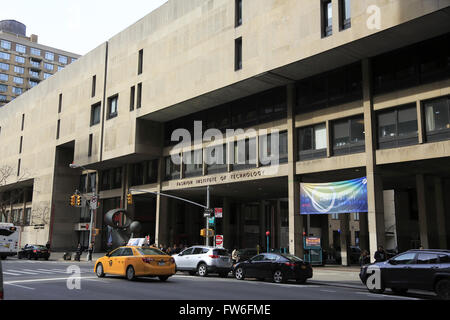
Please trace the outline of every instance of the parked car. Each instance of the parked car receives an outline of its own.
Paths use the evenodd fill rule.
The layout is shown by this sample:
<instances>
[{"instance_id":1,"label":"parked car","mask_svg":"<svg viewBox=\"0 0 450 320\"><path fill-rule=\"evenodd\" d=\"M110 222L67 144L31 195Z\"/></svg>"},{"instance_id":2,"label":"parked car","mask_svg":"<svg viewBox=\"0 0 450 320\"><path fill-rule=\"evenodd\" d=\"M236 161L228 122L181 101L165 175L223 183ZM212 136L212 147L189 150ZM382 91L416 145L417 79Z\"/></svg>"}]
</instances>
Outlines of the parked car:
<instances>
[{"instance_id":1,"label":"parked car","mask_svg":"<svg viewBox=\"0 0 450 320\"><path fill-rule=\"evenodd\" d=\"M3 300L4 299L3 282L3 281L2 264L0 260L0 300Z\"/></svg>"},{"instance_id":2,"label":"parked car","mask_svg":"<svg viewBox=\"0 0 450 320\"><path fill-rule=\"evenodd\" d=\"M198 274L200 276L204 277L211 273L218 273L220 277L227 277L232 267L232 261L231 256L226 249L204 246L194 246L186 249L180 253L173 255L176 265L177 271L187 271L192 275Z\"/></svg>"},{"instance_id":3,"label":"parked car","mask_svg":"<svg viewBox=\"0 0 450 320\"><path fill-rule=\"evenodd\" d=\"M397 294L404 294L410 289L433 291L442 299L450 300L450 250L436 250L428 249L426 250L411 250L400 254L386 261L363 266L360 272L360 279L368 287L369 291L376 293L383 293L387 287ZM372 273L367 271L370 266L379 268L380 273L379 288L373 289L369 289L367 280Z\"/></svg>"},{"instance_id":4,"label":"parked car","mask_svg":"<svg viewBox=\"0 0 450 320\"><path fill-rule=\"evenodd\" d=\"M247 249L242 249L238 250L237 254L237 258L236 263L238 262L242 262L250 259L258 254L257 250L253 248L245 248Z\"/></svg>"},{"instance_id":5,"label":"parked car","mask_svg":"<svg viewBox=\"0 0 450 320\"><path fill-rule=\"evenodd\" d=\"M282 283L292 279L297 281L299 283L304 283L313 276L313 271L311 265L298 257L290 254L268 253L262 253L248 260L236 264L233 269L233 272L237 280L242 280L246 278L256 278L260 280L271 279L276 283Z\"/></svg>"},{"instance_id":6,"label":"parked car","mask_svg":"<svg viewBox=\"0 0 450 320\"><path fill-rule=\"evenodd\" d=\"M48 260L50 256L50 252L49 251L45 246L39 245L28 245L18 252L18 259L19 259L25 258L30 260L32 259L37 260L40 258L44 258L42 259Z\"/></svg>"},{"instance_id":7,"label":"parked car","mask_svg":"<svg viewBox=\"0 0 450 320\"><path fill-rule=\"evenodd\" d=\"M171 276L175 274L175 260L169 255L156 248L151 247L123 246L125 247L120 247L100 258L95 262L94 271L99 278L101 278L108 274L124 276L129 280L133 280L137 277L143 276L148 277L158 277L161 281L165 281Z\"/></svg>"}]
</instances>

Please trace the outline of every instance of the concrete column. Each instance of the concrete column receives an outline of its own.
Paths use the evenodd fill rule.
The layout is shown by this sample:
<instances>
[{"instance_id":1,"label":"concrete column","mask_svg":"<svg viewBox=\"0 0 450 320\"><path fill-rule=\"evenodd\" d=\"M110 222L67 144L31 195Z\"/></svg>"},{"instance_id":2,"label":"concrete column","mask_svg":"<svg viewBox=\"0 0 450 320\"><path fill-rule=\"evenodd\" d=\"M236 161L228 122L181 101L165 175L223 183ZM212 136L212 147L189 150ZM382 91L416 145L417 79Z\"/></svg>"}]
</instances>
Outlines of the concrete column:
<instances>
[{"instance_id":1,"label":"concrete column","mask_svg":"<svg viewBox=\"0 0 450 320\"><path fill-rule=\"evenodd\" d=\"M158 194L156 197L156 205L155 238L155 243L158 245L162 243L163 245L168 246L169 244L169 218L168 220L169 209L168 198L164 196ZM164 165L164 158L160 158L158 162L158 187L157 192L161 192L161 184L163 179L164 171L163 173Z\"/></svg>"},{"instance_id":2,"label":"concrete column","mask_svg":"<svg viewBox=\"0 0 450 320\"><path fill-rule=\"evenodd\" d=\"M230 220L231 211L229 198L225 197L224 196L222 206L223 210L222 227L224 239L224 248L230 249L232 250L231 246L232 244L232 240Z\"/></svg>"},{"instance_id":3,"label":"concrete column","mask_svg":"<svg viewBox=\"0 0 450 320\"><path fill-rule=\"evenodd\" d=\"M362 61L363 95L364 118L365 130L366 164L367 185L368 207L368 211L367 216L368 220L369 240L369 250L371 254L372 261L374 261L374 254L380 244L384 246L385 238L384 213L382 180L380 175L376 166L376 119L374 114L371 87L371 68L369 58Z\"/></svg>"},{"instance_id":4,"label":"concrete column","mask_svg":"<svg viewBox=\"0 0 450 320\"><path fill-rule=\"evenodd\" d=\"M447 239L446 224L445 213L443 187L442 179L439 177L434 177L435 193L436 215L436 221L438 234L439 246L440 249L447 249Z\"/></svg>"},{"instance_id":5,"label":"concrete column","mask_svg":"<svg viewBox=\"0 0 450 320\"><path fill-rule=\"evenodd\" d=\"M295 125L295 123L296 89L294 84L289 84L287 87L287 118L288 140L288 195L289 225L289 252L302 258L304 254L302 237L303 233L303 218L300 214L300 187L299 180L296 176L297 148L297 143Z\"/></svg>"},{"instance_id":6,"label":"concrete column","mask_svg":"<svg viewBox=\"0 0 450 320\"><path fill-rule=\"evenodd\" d=\"M341 214L339 215L340 225L340 231L341 229L340 236L341 258L341 264L346 267L349 263L348 255L348 251L349 242L348 244L349 236L349 214Z\"/></svg>"},{"instance_id":7,"label":"concrete column","mask_svg":"<svg viewBox=\"0 0 450 320\"><path fill-rule=\"evenodd\" d=\"M418 213L419 227L421 246L426 249L429 248L429 241L427 217L427 212L426 189L426 185L425 178L423 174L417 174L416 177L417 199L418 203Z\"/></svg>"},{"instance_id":8,"label":"concrete column","mask_svg":"<svg viewBox=\"0 0 450 320\"><path fill-rule=\"evenodd\" d=\"M259 206L259 218L260 216L259 222L260 220L259 228L260 234L260 238L259 242L261 247L266 247L267 245L266 236L265 234L267 230L266 229L266 221L265 206L266 202L264 201L260 201Z\"/></svg>"}]
</instances>

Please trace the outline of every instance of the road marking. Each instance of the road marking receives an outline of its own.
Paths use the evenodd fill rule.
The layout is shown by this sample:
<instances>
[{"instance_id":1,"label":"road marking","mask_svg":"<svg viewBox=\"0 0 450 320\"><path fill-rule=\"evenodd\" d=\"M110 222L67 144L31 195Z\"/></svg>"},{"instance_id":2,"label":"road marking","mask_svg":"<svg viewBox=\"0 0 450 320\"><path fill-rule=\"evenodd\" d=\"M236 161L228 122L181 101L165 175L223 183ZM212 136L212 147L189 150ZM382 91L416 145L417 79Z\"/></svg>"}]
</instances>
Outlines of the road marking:
<instances>
[{"instance_id":1,"label":"road marking","mask_svg":"<svg viewBox=\"0 0 450 320\"><path fill-rule=\"evenodd\" d=\"M336 293L336 291L332 290L321 290L319 291L331 293Z\"/></svg>"},{"instance_id":2,"label":"road marking","mask_svg":"<svg viewBox=\"0 0 450 320\"><path fill-rule=\"evenodd\" d=\"M387 298L398 299L415 300L422 300L418 298L408 297L397 296L391 295L379 294L375 294L364 292L356 292L356 294L365 295L372 298Z\"/></svg>"},{"instance_id":3,"label":"road marking","mask_svg":"<svg viewBox=\"0 0 450 320\"><path fill-rule=\"evenodd\" d=\"M32 275L36 275L38 273L34 272L30 272L18 270L6 270L9 272L24 274Z\"/></svg>"},{"instance_id":4,"label":"road marking","mask_svg":"<svg viewBox=\"0 0 450 320\"><path fill-rule=\"evenodd\" d=\"M71 277L65 277L63 278L46 278L36 279L20 280L10 281L4 282L4 284L8 284L25 283L41 282L54 281L59 281L64 280L71 279ZM98 278L96 277L81 277L81 280L96 279Z\"/></svg>"},{"instance_id":5,"label":"road marking","mask_svg":"<svg viewBox=\"0 0 450 320\"><path fill-rule=\"evenodd\" d=\"M48 274L54 274L54 272L50 272L50 271L42 269L36 269L32 270L28 269L21 269L25 271L34 272Z\"/></svg>"},{"instance_id":6,"label":"road marking","mask_svg":"<svg viewBox=\"0 0 450 320\"><path fill-rule=\"evenodd\" d=\"M20 275L20 274L8 272L4 271L3 274L16 276Z\"/></svg>"},{"instance_id":7,"label":"road marking","mask_svg":"<svg viewBox=\"0 0 450 320\"><path fill-rule=\"evenodd\" d=\"M3 284L8 285L18 287L25 289L31 290L35 290L35 288L28 287L20 285L8 283L6 282Z\"/></svg>"}]
</instances>

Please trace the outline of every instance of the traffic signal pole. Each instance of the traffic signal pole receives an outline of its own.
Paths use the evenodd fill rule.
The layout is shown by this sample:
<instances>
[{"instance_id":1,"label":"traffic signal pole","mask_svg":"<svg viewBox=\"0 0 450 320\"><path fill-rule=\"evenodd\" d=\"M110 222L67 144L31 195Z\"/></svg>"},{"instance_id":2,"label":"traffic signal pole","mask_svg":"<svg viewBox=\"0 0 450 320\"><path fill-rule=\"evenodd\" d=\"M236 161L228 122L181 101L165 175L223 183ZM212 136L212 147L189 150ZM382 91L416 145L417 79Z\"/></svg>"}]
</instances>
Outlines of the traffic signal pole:
<instances>
[{"instance_id":1,"label":"traffic signal pole","mask_svg":"<svg viewBox=\"0 0 450 320\"><path fill-rule=\"evenodd\" d=\"M205 242L206 241L205 245L208 246L209 246L209 217L206 217L206 238ZM210 209L210 188L208 184L207 189L207 203L206 205L207 209Z\"/></svg>"}]
</instances>

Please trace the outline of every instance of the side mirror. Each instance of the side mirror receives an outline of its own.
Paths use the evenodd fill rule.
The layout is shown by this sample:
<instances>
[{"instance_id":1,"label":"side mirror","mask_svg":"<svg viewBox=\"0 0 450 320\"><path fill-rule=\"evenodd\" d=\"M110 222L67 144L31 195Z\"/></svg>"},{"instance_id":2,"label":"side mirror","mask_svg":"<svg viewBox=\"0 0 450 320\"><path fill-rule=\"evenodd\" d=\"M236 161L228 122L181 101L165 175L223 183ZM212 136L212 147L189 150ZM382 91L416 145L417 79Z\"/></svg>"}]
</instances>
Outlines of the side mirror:
<instances>
[{"instance_id":1,"label":"side mirror","mask_svg":"<svg viewBox=\"0 0 450 320\"><path fill-rule=\"evenodd\" d=\"M387 261L389 262L388 263L392 265L396 265L397 264L395 260L391 259Z\"/></svg>"}]
</instances>

